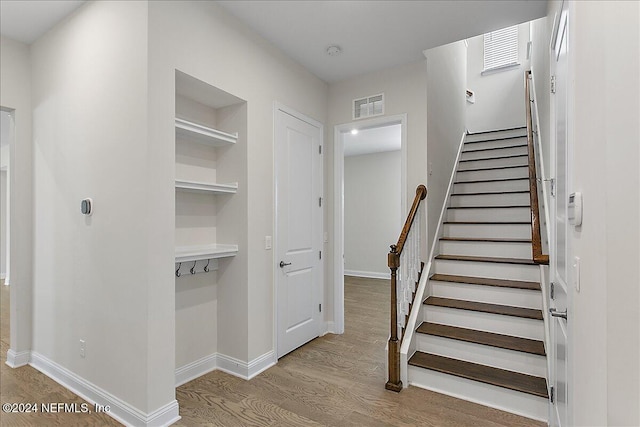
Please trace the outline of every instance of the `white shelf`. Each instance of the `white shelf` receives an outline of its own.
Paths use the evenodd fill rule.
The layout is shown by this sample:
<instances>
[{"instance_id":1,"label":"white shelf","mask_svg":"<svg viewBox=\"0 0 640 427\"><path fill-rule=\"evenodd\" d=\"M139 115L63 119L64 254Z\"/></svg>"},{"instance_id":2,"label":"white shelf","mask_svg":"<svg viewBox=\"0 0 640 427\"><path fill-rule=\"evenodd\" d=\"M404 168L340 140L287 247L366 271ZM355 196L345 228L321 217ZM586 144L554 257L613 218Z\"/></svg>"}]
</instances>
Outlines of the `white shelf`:
<instances>
[{"instance_id":1,"label":"white shelf","mask_svg":"<svg viewBox=\"0 0 640 427\"><path fill-rule=\"evenodd\" d=\"M180 180L175 180L175 187L177 190L181 190L193 192L201 192L215 194L236 194L238 187L237 183L224 184L210 183L204 183L192 181Z\"/></svg>"},{"instance_id":2,"label":"white shelf","mask_svg":"<svg viewBox=\"0 0 640 427\"><path fill-rule=\"evenodd\" d=\"M228 133L182 119L176 118L175 123L176 133L191 139L197 142L213 146L221 146L230 144L234 144L237 142L238 134L234 134Z\"/></svg>"},{"instance_id":3,"label":"white shelf","mask_svg":"<svg viewBox=\"0 0 640 427\"><path fill-rule=\"evenodd\" d=\"M175 263L185 262L189 262L201 260L214 259L232 257L236 255L238 251L238 245L218 244L211 244L207 245L200 245L176 247L175 254Z\"/></svg>"}]
</instances>

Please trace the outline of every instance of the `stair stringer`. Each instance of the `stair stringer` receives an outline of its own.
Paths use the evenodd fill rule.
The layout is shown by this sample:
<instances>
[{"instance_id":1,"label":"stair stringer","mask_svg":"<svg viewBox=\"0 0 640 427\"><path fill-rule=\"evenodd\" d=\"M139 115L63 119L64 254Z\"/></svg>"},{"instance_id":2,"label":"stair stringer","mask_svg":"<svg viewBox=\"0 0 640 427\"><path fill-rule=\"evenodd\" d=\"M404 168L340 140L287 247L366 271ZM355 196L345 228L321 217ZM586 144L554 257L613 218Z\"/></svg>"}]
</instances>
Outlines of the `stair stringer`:
<instances>
[{"instance_id":1,"label":"stair stringer","mask_svg":"<svg viewBox=\"0 0 640 427\"><path fill-rule=\"evenodd\" d=\"M455 180L467 133L465 130L462 134L455 160L453 166L447 191L445 195L437 227L431 247L428 260L423 269L417 289L414 298L414 302L406 326L400 349L400 378L403 385L409 386L408 373L408 362L410 358L416 351L416 336L417 322L423 318L423 313L424 305L422 302L426 297L431 296L431 292L429 288L429 278L432 273L432 267L434 258L438 252L439 246L439 241L443 234L443 224Z\"/></svg>"}]
</instances>

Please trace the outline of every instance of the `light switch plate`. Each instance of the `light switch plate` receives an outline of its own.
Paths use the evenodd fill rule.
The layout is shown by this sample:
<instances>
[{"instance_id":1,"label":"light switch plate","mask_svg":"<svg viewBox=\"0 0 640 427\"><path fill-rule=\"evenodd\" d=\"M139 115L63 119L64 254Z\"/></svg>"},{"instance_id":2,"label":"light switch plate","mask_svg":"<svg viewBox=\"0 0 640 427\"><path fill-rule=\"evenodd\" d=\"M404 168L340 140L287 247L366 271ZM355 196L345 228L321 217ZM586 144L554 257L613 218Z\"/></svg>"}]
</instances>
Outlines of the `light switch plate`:
<instances>
[{"instance_id":1,"label":"light switch plate","mask_svg":"<svg viewBox=\"0 0 640 427\"><path fill-rule=\"evenodd\" d=\"M273 249L272 248L272 236L265 236L265 250Z\"/></svg>"},{"instance_id":2,"label":"light switch plate","mask_svg":"<svg viewBox=\"0 0 640 427\"><path fill-rule=\"evenodd\" d=\"M578 257L574 257L572 268L573 268L573 279L575 288L577 292L580 292L580 258Z\"/></svg>"}]
</instances>

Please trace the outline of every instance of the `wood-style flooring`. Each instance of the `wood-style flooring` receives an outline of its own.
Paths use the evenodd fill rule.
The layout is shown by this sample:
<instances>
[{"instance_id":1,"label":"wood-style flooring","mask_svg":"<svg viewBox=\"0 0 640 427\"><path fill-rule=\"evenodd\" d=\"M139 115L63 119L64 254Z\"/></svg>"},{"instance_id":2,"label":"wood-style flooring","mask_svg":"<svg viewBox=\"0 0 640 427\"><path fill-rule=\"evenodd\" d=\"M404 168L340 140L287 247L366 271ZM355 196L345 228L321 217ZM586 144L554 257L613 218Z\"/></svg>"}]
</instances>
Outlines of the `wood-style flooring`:
<instances>
[{"instance_id":1,"label":"wood-style flooring","mask_svg":"<svg viewBox=\"0 0 640 427\"><path fill-rule=\"evenodd\" d=\"M279 360L278 364L248 382L216 370L180 387L176 391L182 418L176 425L183 426L302 426L324 425L333 426L511 426L542 426L546 424L414 387L408 387L398 394L384 389L385 371L385 342L388 336L389 291L387 281L345 277L345 334L320 337ZM81 399L29 366L11 370L5 363L9 342L9 288L1 285L0 292L1 375L0 402L46 402L83 403ZM116 421L102 414L82 414L18 415L1 413L0 421L1 426L106 426L119 425Z\"/></svg>"}]
</instances>

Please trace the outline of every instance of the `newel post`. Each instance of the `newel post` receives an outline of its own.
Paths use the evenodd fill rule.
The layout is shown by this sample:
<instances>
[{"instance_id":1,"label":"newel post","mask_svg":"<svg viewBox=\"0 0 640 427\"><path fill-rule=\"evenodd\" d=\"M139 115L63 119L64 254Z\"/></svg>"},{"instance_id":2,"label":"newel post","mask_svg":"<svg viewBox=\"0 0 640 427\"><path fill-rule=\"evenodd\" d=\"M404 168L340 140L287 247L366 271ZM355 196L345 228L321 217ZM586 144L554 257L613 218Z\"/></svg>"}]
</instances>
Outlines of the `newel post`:
<instances>
[{"instance_id":1,"label":"newel post","mask_svg":"<svg viewBox=\"0 0 640 427\"><path fill-rule=\"evenodd\" d=\"M391 271L391 300L390 331L390 338L388 344L388 369L389 378L385 386L386 389L398 392L402 390L402 383L400 379L400 359L398 333L397 312L397 270L400 264L400 257L397 251L396 245L390 245L391 250L388 255L388 265Z\"/></svg>"}]
</instances>

